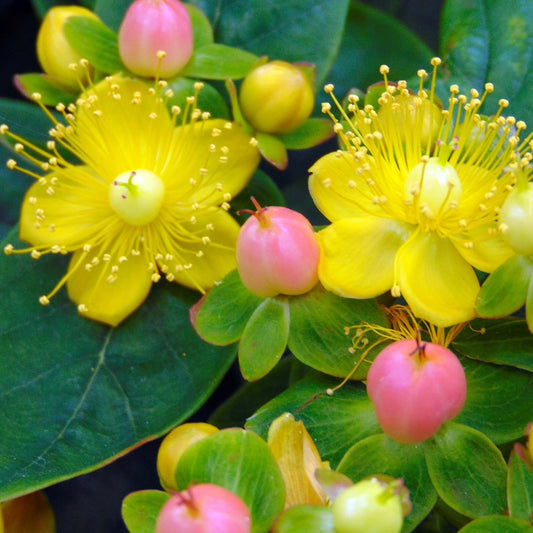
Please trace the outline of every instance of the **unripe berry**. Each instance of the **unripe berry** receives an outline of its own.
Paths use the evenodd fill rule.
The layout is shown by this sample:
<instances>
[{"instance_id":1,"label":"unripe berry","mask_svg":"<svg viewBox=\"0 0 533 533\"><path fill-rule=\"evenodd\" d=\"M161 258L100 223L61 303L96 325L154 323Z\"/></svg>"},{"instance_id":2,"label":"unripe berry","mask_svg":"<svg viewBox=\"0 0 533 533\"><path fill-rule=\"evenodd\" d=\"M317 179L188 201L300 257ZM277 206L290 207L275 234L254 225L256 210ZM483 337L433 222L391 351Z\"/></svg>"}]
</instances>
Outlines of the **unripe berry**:
<instances>
[{"instance_id":1,"label":"unripe berry","mask_svg":"<svg viewBox=\"0 0 533 533\"><path fill-rule=\"evenodd\" d=\"M333 503L332 508L335 533L399 533L403 523L403 511L401 498L392 488L389 484L382 482L375 478L363 480L344 490Z\"/></svg>"},{"instance_id":2,"label":"unripe berry","mask_svg":"<svg viewBox=\"0 0 533 533\"><path fill-rule=\"evenodd\" d=\"M244 118L259 132L278 134L288 133L296 129L304 123L311 114L314 104L314 95L312 83L302 69L295 65L282 61L272 61L254 69L246 76L240 88L239 101Z\"/></svg>"},{"instance_id":3,"label":"unripe berry","mask_svg":"<svg viewBox=\"0 0 533 533\"><path fill-rule=\"evenodd\" d=\"M218 428L206 423L187 423L174 428L163 440L159 448L157 458L157 469L162 486L167 490L178 491L175 474L176 467L182 455L190 446L214 433L218 432Z\"/></svg>"},{"instance_id":4,"label":"unripe berry","mask_svg":"<svg viewBox=\"0 0 533 533\"><path fill-rule=\"evenodd\" d=\"M373 361L367 377L367 392L374 405L377 419L385 434L401 443L416 443L424 441L433 435L443 423L454 418L462 409L466 396L466 381L463 368L456 356L448 349L436 344L410 339L406 339L389 344Z\"/></svg>"},{"instance_id":5,"label":"unripe berry","mask_svg":"<svg viewBox=\"0 0 533 533\"><path fill-rule=\"evenodd\" d=\"M57 80L67 89L80 90L78 80L86 78L88 72L80 69L78 64L82 58L69 43L63 31L63 26L68 18L74 16L82 16L96 20L100 20L93 12L83 7L74 6L60 6L52 7L46 14L39 29L36 46L38 59L43 71ZM87 65L89 75L92 75L93 69ZM74 69L69 65L78 65L78 68Z\"/></svg>"},{"instance_id":6,"label":"unripe berry","mask_svg":"<svg viewBox=\"0 0 533 533\"><path fill-rule=\"evenodd\" d=\"M249 533L251 529L251 522L249 510L243 501L237 496L228 490L213 484L202 484L192 486L183 492L174 494L163 506L158 516L154 533Z\"/></svg>"},{"instance_id":7,"label":"unripe berry","mask_svg":"<svg viewBox=\"0 0 533 533\"><path fill-rule=\"evenodd\" d=\"M499 213L499 220L505 241L510 245L517 254L529 256L533 256L533 183L527 183L523 184L519 184L508 196L504 202Z\"/></svg>"},{"instance_id":8,"label":"unripe berry","mask_svg":"<svg viewBox=\"0 0 533 533\"><path fill-rule=\"evenodd\" d=\"M127 68L132 72L141 76L152 77L158 74L165 79L177 74L188 62L193 52L193 32L189 13L183 4L177 0L135 0L128 9L123 20L118 33L118 42L120 57Z\"/></svg>"},{"instance_id":9,"label":"unripe berry","mask_svg":"<svg viewBox=\"0 0 533 533\"><path fill-rule=\"evenodd\" d=\"M297 212L287 208L274 206L262 208L256 202L256 209L243 225L238 236L236 247L236 255L237 267L242 281L249 291L258 296L266 298L279 294L294 295L302 294L310 290L319 281L317 272L320 253L319 246L312 226L304 216Z\"/></svg>"}]
</instances>

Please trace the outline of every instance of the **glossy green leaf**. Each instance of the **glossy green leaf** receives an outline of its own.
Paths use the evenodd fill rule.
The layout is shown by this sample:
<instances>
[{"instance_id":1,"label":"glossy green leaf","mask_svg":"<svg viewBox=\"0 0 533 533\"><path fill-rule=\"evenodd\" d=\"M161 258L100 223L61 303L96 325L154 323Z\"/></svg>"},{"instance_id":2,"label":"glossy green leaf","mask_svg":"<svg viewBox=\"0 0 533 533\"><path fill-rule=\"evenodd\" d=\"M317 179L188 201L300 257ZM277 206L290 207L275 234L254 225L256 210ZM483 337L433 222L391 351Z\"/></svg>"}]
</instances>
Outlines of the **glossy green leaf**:
<instances>
[{"instance_id":1,"label":"glossy green leaf","mask_svg":"<svg viewBox=\"0 0 533 533\"><path fill-rule=\"evenodd\" d=\"M215 388L234 359L235 347L215 348L198 338L189 323L189 308L198 295L174 284L162 283L155 286L146 302L118 328L111 328L80 317L63 290L56 295L48 307L38 304L38 297L50 291L66 270L67 258L50 255L35 261L24 255L1 256L0 261L0 387L2 400L0 404L0 500L16 496L98 468L142 442L163 434L197 410ZM23 247L12 233L1 246L11 241L16 247Z\"/></svg>"},{"instance_id":2,"label":"glossy green leaf","mask_svg":"<svg viewBox=\"0 0 533 533\"><path fill-rule=\"evenodd\" d=\"M209 419L209 423L221 429L229 427L243 427L250 416L263 405L281 393L290 386L293 373L301 369L308 370L292 357L288 356L283 358L278 365L261 380L254 382L245 382L241 387L216 409Z\"/></svg>"},{"instance_id":3,"label":"glossy green leaf","mask_svg":"<svg viewBox=\"0 0 533 533\"><path fill-rule=\"evenodd\" d=\"M428 475L422 447L418 445L408 445L400 444L390 439L385 434L381 433L361 440L349 449L338 465L338 470L346 475L356 483L365 477L378 474L386 474L396 478L402 478L409 491L412 504L412 511L404 519L403 533L411 531L416 527L435 505L437 497Z\"/></svg>"},{"instance_id":4,"label":"glossy green leaf","mask_svg":"<svg viewBox=\"0 0 533 533\"><path fill-rule=\"evenodd\" d=\"M522 436L524 427L532 420L533 406L533 373L513 368L478 362L468 358L461 358L467 381L467 396L464 407L454 421L471 427L481 432L497 444L509 442Z\"/></svg>"},{"instance_id":5,"label":"glossy green leaf","mask_svg":"<svg viewBox=\"0 0 533 533\"><path fill-rule=\"evenodd\" d=\"M236 269L224 278L221 282L208 292L206 297L200 303L194 321L195 328L200 336L208 342L218 345L225 345L233 343L239 340L249 319L262 300L248 291L243 284Z\"/></svg>"},{"instance_id":6,"label":"glossy green leaf","mask_svg":"<svg viewBox=\"0 0 533 533\"><path fill-rule=\"evenodd\" d=\"M216 41L246 49L260 56L266 55L273 59L279 59L291 62L312 62L317 68L317 85L321 85L336 56L343 31L345 16L349 0L326 0L310 3L306 0L271 0L267 2L260 0L223 0L219 18L215 27Z\"/></svg>"},{"instance_id":7,"label":"glossy green leaf","mask_svg":"<svg viewBox=\"0 0 533 533\"><path fill-rule=\"evenodd\" d=\"M515 255L501 265L493 272L489 276L483 284L477 299L476 310L480 316L489 318L502 317L510 314L516 311L525 303L530 280L533 276L533 262L530 258L523 256Z\"/></svg>"},{"instance_id":8,"label":"glossy green leaf","mask_svg":"<svg viewBox=\"0 0 533 533\"><path fill-rule=\"evenodd\" d=\"M344 377L353 370L364 350L358 350L353 354L349 351L352 347L352 339L356 333L355 328L346 334L345 328L366 322L386 327L388 326L384 313L374 300L358 300L339 297L317 285L313 290L300 297L291 299L291 325L289 337L289 349L303 363L328 374ZM373 349L352 377L356 379L364 379L369 368L369 364L385 344ZM374 334L369 333L364 335L369 341L365 347L371 346L378 337Z\"/></svg>"},{"instance_id":9,"label":"glossy green leaf","mask_svg":"<svg viewBox=\"0 0 533 533\"><path fill-rule=\"evenodd\" d=\"M309 118L302 126L291 132L280 136L281 140L287 149L294 150L305 149L313 147L318 145L330 138L334 135L333 128L333 124L330 119L316 118Z\"/></svg>"},{"instance_id":10,"label":"glossy green leaf","mask_svg":"<svg viewBox=\"0 0 533 533\"><path fill-rule=\"evenodd\" d=\"M201 47L214 42L213 30L209 21L205 14L197 7L189 3L184 3L191 19L191 23L193 28L193 49L197 49Z\"/></svg>"},{"instance_id":11,"label":"glossy green leaf","mask_svg":"<svg viewBox=\"0 0 533 533\"><path fill-rule=\"evenodd\" d=\"M134 0L114 0L111 2L108 0L96 0L94 7L95 12L105 24L107 26L114 31L117 32L128 7Z\"/></svg>"},{"instance_id":12,"label":"glossy green leaf","mask_svg":"<svg viewBox=\"0 0 533 533\"><path fill-rule=\"evenodd\" d=\"M41 102L46 106L54 106L60 102L67 104L74 101L77 96L64 90L50 77L45 74L38 73L17 74L14 79L14 83L19 91L27 98L31 99L32 94L37 93L41 94Z\"/></svg>"},{"instance_id":13,"label":"glossy green leaf","mask_svg":"<svg viewBox=\"0 0 533 533\"><path fill-rule=\"evenodd\" d=\"M460 530L459 533L533 533L533 527L524 521L506 516L497 515L495 516L489 516L478 519L471 522Z\"/></svg>"},{"instance_id":14,"label":"glossy green leaf","mask_svg":"<svg viewBox=\"0 0 533 533\"><path fill-rule=\"evenodd\" d=\"M246 427L257 433L266 439L270 423L283 413L289 412L298 420L302 420L318 449L322 459L330 462L331 468L335 467L344 454L353 444L366 437L381 431L376 419L373 406L362 384L349 382L329 396L326 391L338 385L340 381L317 373L312 372L256 412L247 422Z\"/></svg>"},{"instance_id":15,"label":"glossy green leaf","mask_svg":"<svg viewBox=\"0 0 533 533\"><path fill-rule=\"evenodd\" d=\"M37 15L42 19L48 10L52 7L63 4L62 0L32 0L33 6Z\"/></svg>"},{"instance_id":16,"label":"glossy green leaf","mask_svg":"<svg viewBox=\"0 0 533 533\"><path fill-rule=\"evenodd\" d=\"M462 354L473 359L493 363L518 367L533 372L533 337L529 331L524 320L516 318L508 318L499 320L476 320L471 323L471 327L465 328L452 344L452 351Z\"/></svg>"},{"instance_id":17,"label":"glossy green leaf","mask_svg":"<svg viewBox=\"0 0 533 533\"><path fill-rule=\"evenodd\" d=\"M210 113L212 117L230 119L230 115L228 107L223 97L213 86L203 81L203 87L198 94L198 108L202 110ZM169 89L173 92L172 98L168 98L168 106L176 105L185 110L187 97L195 94L194 86L197 81L186 78L178 77L167 80Z\"/></svg>"},{"instance_id":18,"label":"glossy green leaf","mask_svg":"<svg viewBox=\"0 0 533 533\"><path fill-rule=\"evenodd\" d=\"M221 44L212 43L204 46L194 51L192 57L180 73L182 76L218 80L223 80L227 78L239 79L244 77L248 72L257 62L259 58L253 54L247 51Z\"/></svg>"},{"instance_id":19,"label":"glossy green leaf","mask_svg":"<svg viewBox=\"0 0 533 533\"><path fill-rule=\"evenodd\" d=\"M496 87L490 101L497 102L499 98L506 98L511 102L506 112L531 124L533 117L533 98L530 88L533 81L533 53L531 45L533 38L533 11L530 0L516 0L511 10L506 0L481 0L474 2L465 2L461 0L447 0L442 11L440 40L443 58L452 74L460 76L473 86L481 90L485 82L493 82Z\"/></svg>"},{"instance_id":20,"label":"glossy green leaf","mask_svg":"<svg viewBox=\"0 0 533 533\"><path fill-rule=\"evenodd\" d=\"M267 298L256 308L247 323L240 340L238 351L239 364L243 377L249 381L254 381L266 375L277 363L285 351L289 333L290 315L288 302L281 298Z\"/></svg>"},{"instance_id":21,"label":"glossy green leaf","mask_svg":"<svg viewBox=\"0 0 533 533\"><path fill-rule=\"evenodd\" d=\"M340 100L351 87L357 87L364 90L370 85L383 79L378 70L381 64L388 64L391 70L389 80L410 79L419 68L428 68L430 59L434 54L416 35L394 18L381 11L357 2L351 2L340 51L327 80L335 84L335 93Z\"/></svg>"},{"instance_id":22,"label":"glossy green leaf","mask_svg":"<svg viewBox=\"0 0 533 533\"><path fill-rule=\"evenodd\" d=\"M128 494L124 499L122 505L122 517L130 533L154 533L157 517L162 507L170 497L168 493L156 490L145 490Z\"/></svg>"},{"instance_id":23,"label":"glossy green leaf","mask_svg":"<svg viewBox=\"0 0 533 533\"><path fill-rule=\"evenodd\" d=\"M258 142L258 148L263 158L269 163L280 170L286 169L288 162L288 156L286 148L281 139L273 135L260 132L256 132L255 137Z\"/></svg>"},{"instance_id":24,"label":"glossy green leaf","mask_svg":"<svg viewBox=\"0 0 533 533\"><path fill-rule=\"evenodd\" d=\"M429 475L438 495L453 509L462 514L471 518L503 513L507 509L506 494L506 484L507 468L500 451L487 437L478 431L463 425L448 422L431 438L423 443Z\"/></svg>"},{"instance_id":25,"label":"glossy green leaf","mask_svg":"<svg viewBox=\"0 0 533 533\"><path fill-rule=\"evenodd\" d=\"M510 516L516 518L529 522L533 514L533 471L517 453L513 451L510 456L509 462L507 494L509 511Z\"/></svg>"},{"instance_id":26,"label":"glossy green leaf","mask_svg":"<svg viewBox=\"0 0 533 533\"><path fill-rule=\"evenodd\" d=\"M68 41L75 50L92 65L98 70L110 74L126 70L119 56L118 48L117 35L102 22L81 16L69 17L64 23L63 30Z\"/></svg>"},{"instance_id":27,"label":"glossy green leaf","mask_svg":"<svg viewBox=\"0 0 533 533\"><path fill-rule=\"evenodd\" d=\"M271 533L335 533L333 521L333 514L330 507L306 505L297 505L286 510L275 523Z\"/></svg>"},{"instance_id":28,"label":"glossy green leaf","mask_svg":"<svg viewBox=\"0 0 533 533\"><path fill-rule=\"evenodd\" d=\"M281 473L266 442L251 432L239 429L224 429L198 442L184 452L178 463L176 470L176 478L179 490L185 489L190 483L213 483L226 488L241 498L247 505L251 515L253 533L259 533L268 531L274 519L283 509L285 502L285 489Z\"/></svg>"}]
</instances>

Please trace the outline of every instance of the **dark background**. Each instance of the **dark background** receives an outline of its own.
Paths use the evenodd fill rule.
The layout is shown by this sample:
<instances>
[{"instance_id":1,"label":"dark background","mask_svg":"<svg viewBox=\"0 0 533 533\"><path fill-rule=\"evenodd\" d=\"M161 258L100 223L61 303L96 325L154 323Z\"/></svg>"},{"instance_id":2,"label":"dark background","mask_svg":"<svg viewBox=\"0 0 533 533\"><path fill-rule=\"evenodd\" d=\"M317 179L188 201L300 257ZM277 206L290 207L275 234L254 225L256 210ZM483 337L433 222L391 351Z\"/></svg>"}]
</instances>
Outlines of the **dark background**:
<instances>
[{"instance_id":1,"label":"dark background","mask_svg":"<svg viewBox=\"0 0 533 533\"><path fill-rule=\"evenodd\" d=\"M146 489L160 489L155 464L157 451L160 439L146 444L98 471L50 487L45 491L55 511L58 533L127 533L120 515L122 499L132 491ZM0 56L2 60L0 72L0 97L20 98L12 83L13 74L25 72L36 72L40 70L35 55L35 43L39 22L33 11L30 0L0 0ZM382 9L404 23L418 35L434 50L438 50L438 35L435 30L438 26L438 19L443 0L368 0L363 3ZM225 400L241 383L239 371L234 366L210 399L191 420L196 421L205 421L213 410ZM308 167L317 159L313 150L290 154L291 162L287 174ZM268 169L268 173L275 179L281 179L281 175Z\"/></svg>"}]
</instances>

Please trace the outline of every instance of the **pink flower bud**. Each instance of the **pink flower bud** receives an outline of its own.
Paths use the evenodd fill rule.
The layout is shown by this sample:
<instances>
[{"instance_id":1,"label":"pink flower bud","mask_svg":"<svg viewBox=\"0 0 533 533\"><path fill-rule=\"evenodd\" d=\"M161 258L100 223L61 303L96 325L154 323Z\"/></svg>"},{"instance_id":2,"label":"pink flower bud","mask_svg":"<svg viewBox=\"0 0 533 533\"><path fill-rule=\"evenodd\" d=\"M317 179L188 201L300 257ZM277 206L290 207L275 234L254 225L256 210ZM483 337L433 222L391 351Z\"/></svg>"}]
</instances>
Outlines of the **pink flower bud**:
<instances>
[{"instance_id":1,"label":"pink flower bud","mask_svg":"<svg viewBox=\"0 0 533 533\"><path fill-rule=\"evenodd\" d=\"M237 241L236 250L237 267L242 281L249 291L261 297L270 297L278 294L297 295L309 291L318 281L317 271L320 254L319 246L312 226L306 218L298 212L282 207L268 207L262 208L254 201L257 209L241 228Z\"/></svg>"},{"instance_id":2,"label":"pink flower bud","mask_svg":"<svg viewBox=\"0 0 533 533\"><path fill-rule=\"evenodd\" d=\"M189 60L193 51L193 32L190 17L187 10L183 4L177 0L136 0L129 7L119 30L118 38L119 52L122 60L126 67L134 73L141 76L152 77L158 73L161 77L166 78L176 75L185 65Z\"/></svg>"}]
</instances>

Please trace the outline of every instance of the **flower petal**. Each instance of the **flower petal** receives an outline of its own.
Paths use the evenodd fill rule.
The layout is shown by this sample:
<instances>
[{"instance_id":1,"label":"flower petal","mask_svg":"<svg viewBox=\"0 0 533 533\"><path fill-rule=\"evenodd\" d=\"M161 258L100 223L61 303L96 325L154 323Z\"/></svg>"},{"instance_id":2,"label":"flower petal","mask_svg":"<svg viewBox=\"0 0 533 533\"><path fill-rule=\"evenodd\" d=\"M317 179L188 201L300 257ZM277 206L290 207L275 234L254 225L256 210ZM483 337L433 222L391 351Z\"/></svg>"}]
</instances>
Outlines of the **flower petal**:
<instances>
[{"instance_id":1,"label":"flower petal","mask_svg":"<svg viewBox=\"0 0 533 533\"><path fill-rule=\"evenodd\" d=\"M171 259L164 258L158 263L163 273L171 273L178 283L202 292L210 288L227 274L236 268L235 247L236 241L240 228L239 224L223 209L213 208L212 212L197 219L195 223L186 222L181 225L183 232L189 232L189 240L182 239L173 246L179 251L180 256L176 256ZM208 242L204 243L201 238L208 237ZM208 224L211 229L205 229Z\"/></svg>"},{"instance_id":2,"label":"flower petal","mask_svg":"<svg viewBox=\"0 0 533 533\"><path fill-rule=\"evenodd\" d=\"M142 254L138 256L131 254L126 261L120 264L115 280L110 283L107 278L111 275L111 263L102 261L88 272L85 267L95 257L102 257L105 250L94 248L84 257L85 253L81 250L73 253L69 266L69 271L73 270L67 282L67 288L69 296L78 306L82 305L87 308L82 315L115 327L141 305L148 295L152 284L151 273L147 268L147 258Z\"/></svg>"},{"instance_id":3,"label":"flower petal","mask_svg":"<svg viewBox=\"0 0 533 533\"><path fill-rule=\"evenodd\" d=\"M316 468L329 468L329 463L322 463L318 450L306 429L302 421L296 421L291 414L285 413L271 423L268 434L268 444L281 471L285 483L286 493L286 508L299 504L316 505L324 505L327 501L327 497L314 475Z\"/></svg>"},{"instance_id":4,"label":"flower petal","mask_svg":"<svg viewBox=\"0 0 533 533\"><path fill-rule=\"evenodd\" d=\"M359 189L361 179L358 173L361 165L356 162L352 154L341 150L327 154L321 158L310 168L309 189L314 202L318 208L327 219L334 222L344 218L349 218L363 214L379 212L379 208L370 201Z\"/></svg>"},{"instance_id":5,"label":"flower petal","mask_svg":"<svg viewBox=\"0 0 533 533\"><path fill-rule=\"evenodd\" d=\"M514 255L514 251L505 241L502 235L495 231L493 235L488 231L492 229L496 230L496 225L492 223L470 230L467 234L466 239L472 243L473 247L466 247L460 242L456 244L457 250L465 260L475 268L484 272L492 272L498 267Z\"/></svg>"},{"instance_id":6,"label":"flower petal","mask_svg":"<svg viewBox=\"0 0 533 533\"><path fill-rule=\"evenodd\" d=\"M109 228L110 219L114 214L107 200L107 185L99 186L90 168L85 166L74 166L65 171L59 170L52 175L59 181L49 190L50 176L45 185L37 182L30 187L25 196L22 206L20 222L20 239L33 245L57 245L72 249L91 241L91 237L97 233L99 229Z\"/></svg>"},{"instance_id":7,"label":"flower petal","mask_svg":"<svg viewBox=\"0 0 533 533\"><path fill-rule=\"evenodd\" d=\"M397 281L402 294L415 315L432 323L437 326L446 327L470 320L475 316L474 309L479 288L479 283L473 269L457 251L453 244L447 239L441 238L434 233L419 233L414 234L399 250L397 258Z\"/></svg>"},{"instance_id":8,"label":"flower petal","mask_svg":"<svg viewBox=\"0 0 533 533\"><path fill-rule=\"evenodd\" d=\"M393 220L366 215L361 217L338 220L316 234L321 248L321 257L319 265L319 278L325 288L343 297L368 298L378 296L391 288L394 280L394 260L397 252L412 232L411 226Z\"/></svg>"}]
</instances>

